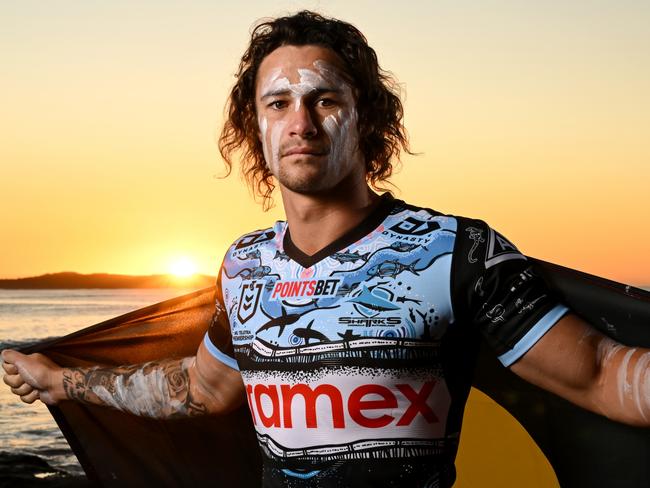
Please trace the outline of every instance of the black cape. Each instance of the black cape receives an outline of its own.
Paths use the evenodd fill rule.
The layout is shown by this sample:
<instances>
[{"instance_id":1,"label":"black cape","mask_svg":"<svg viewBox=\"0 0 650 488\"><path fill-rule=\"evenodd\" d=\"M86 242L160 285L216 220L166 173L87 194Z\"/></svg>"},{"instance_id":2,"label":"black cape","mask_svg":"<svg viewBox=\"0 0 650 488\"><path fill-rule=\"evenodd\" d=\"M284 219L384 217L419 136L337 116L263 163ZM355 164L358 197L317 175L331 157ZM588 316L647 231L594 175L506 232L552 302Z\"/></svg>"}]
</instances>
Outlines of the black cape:
<instances>
[{"instance_id":1,"label":"black cape","mask_svg":"<svg viewBox=\"0 0 650 488\"><path fill-rule=\"evenodd\" d=\"M247 406L223 417L203 417L166 421L142 418L105 408L65 402L50 411L91 481L106 487L141 486L177 487L218 486L260 487L261 459ZM610 486L635 488L650 486L650 430L622 425L588 412L525 382L500 365L492 352L482 347L473 384L510 412L530 434L549 460L562 487L577 488ZM62 366L115 365L132 364L164 358L194 356L213 312L213 288L208 288L126 314L63 337L26 348L23 352L42 352ZM608 336L626 345L650 347L650 292L545 262L535 260L539 271L570 308Z\"/></svg>"}]
</instances>

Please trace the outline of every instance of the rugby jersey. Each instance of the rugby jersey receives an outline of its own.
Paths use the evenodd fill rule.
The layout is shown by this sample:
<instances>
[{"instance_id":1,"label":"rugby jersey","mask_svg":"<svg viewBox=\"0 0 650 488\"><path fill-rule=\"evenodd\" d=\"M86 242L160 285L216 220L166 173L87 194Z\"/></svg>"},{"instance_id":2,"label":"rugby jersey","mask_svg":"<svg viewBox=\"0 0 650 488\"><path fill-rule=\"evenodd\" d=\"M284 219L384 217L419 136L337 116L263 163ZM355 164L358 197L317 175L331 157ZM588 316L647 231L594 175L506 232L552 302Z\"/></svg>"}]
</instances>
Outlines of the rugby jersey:
<instances>
[{"instance_id":1,"label":"rugby jersey","mask_svg":"<svg viewBox=\"0 0 650 488\"><path fill-rule=\"evenodd\" d=\"M203 343L214 357L241 372L251 415L264 456L264 486L452 486L455 476L453 462L457 450L463 410L470 388L480 337L485 338L505 367L522 357L568 310L558 302L524 256L510 241L481 221L447 215L408 204L385 193L375 210L358 226L311 257L293 245L286 221L242 236L228 249L218 276L214 315Z\"/></svg>"}]
</instances>

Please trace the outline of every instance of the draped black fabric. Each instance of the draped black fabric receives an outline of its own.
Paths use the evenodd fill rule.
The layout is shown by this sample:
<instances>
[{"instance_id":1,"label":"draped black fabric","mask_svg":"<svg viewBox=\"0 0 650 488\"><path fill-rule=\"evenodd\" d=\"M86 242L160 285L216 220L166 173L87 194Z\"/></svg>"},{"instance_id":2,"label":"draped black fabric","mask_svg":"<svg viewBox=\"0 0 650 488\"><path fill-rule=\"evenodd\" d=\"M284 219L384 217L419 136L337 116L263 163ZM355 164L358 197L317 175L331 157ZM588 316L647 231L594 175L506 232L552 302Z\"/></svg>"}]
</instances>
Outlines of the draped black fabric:
<instances>
[{"instance_id":1,"label":"draped black fabric","mask_svg":"<svg viewBox=\"0 0 650 488\"><path fill-rule=\"evenodd\" d=\"M600 487L637 488L650 486L650 429L632 427L611 421L601 416L591 413L522 380L501 365L487 347L482 347L473 385L487 394L512 414L530 434L549 460L563 488L583 488ZM542 261L536 261L537 269L568 306L600 331L625 345L650 348L650 292Z\"/></svg>"},{"instance_id":2,"label":"draped black fabric","mask_svg":"<svg viewBox=\"0 0 650 488\"><path fill-rule=\"evenodd\" d=\"M50 410L89 478L100 486L111 487L138 486L176 487L217 486L260 487L261 460L247 407L222 417L197 417L180 420L163 421L141 418L110 409L66 402ZM499 363L491 352L482 348L474 384L509 411L528 431L552 464L562 487L633 487L650 486L650 430L625 426L590 413L522 381ZM115 318L64 337L27 348L22 352L42 352L62 366L115 365L131 364L159 359L194 355L209 323L213 309L213 288L208 288ZM570 307L604 333L626 345L650 347L650 293L631 287L537 260L539 270Z\"/></svg>"},{"instance_id":3,"label":"draped black fabric","mask_svg":"<svg viewBox=\"0 0 650 488\"><path fill-rule=\"evenodd\" d=\"M149 486L164 487L230 486L259 487L261 476L261 458L247 408L242 408L224 417L201 417L164 421L139 417L107 408L65 402L50 411L80 462L90 480L100 486L111 487ZM62 338L41 343L22 352L42 352L62 366L119 365L139 363L159 359L191 356L195 355L213 312L213 287L135 311L90 327Z\"/></svg>"}]
</instances>

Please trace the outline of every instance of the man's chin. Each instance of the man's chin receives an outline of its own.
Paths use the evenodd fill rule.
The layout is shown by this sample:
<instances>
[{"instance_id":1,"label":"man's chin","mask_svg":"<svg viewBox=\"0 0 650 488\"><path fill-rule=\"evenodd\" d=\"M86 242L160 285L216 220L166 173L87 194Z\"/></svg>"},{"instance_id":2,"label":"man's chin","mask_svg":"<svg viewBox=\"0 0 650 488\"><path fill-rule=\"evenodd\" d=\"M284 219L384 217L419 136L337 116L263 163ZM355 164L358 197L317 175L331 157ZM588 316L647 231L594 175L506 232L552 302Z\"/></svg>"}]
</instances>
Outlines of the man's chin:
<instances>
[{"instance_id":1,"label":"man's chin","mask_svg":"<svg viewBox=\"0 0 650 488\"><path fill-rule=\"evenodd\" d=\"M327 172L325 168L318 164L306 164L291 164L281 166L279 173L276 177L281 185L286 188L295 193L308 194L325 190L327 176Z\"/></svg>"},{"instance_id":2,"label":"man's chin","mask_svg":"<svg viewBox=\"0 0 650 488\"><path fill-rule=\"evenodd\" d=\"M285 181L280 181L281 185L292 192L304 195L317 195L328 191L332 188L326 185L323 179L318 179L316 180Z\"/></svg>"}]
</instances>

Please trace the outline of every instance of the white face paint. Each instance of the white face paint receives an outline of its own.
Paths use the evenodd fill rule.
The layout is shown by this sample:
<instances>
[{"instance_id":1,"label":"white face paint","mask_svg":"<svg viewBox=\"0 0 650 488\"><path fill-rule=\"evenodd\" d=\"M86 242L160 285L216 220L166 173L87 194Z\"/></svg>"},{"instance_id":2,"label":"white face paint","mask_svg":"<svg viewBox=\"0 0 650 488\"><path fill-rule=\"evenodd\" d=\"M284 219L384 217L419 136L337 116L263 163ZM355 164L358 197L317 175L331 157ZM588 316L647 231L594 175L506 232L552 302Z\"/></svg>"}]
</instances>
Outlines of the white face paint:
<instances>
[{"instance_id":1,"label":"white face paint","mask_svg":"<svg viewBox=\"0 0 650 488\"><path fill-rule=\"evenodd\" d=\"M261 96L278 94L291 102L283 112L273 112L273 109L258 111L258 121L265 160L271 172L282 183L291 187L292 170L280 164L286 152L295 147L307 146L326 153L326 160L319 172L318 179L304 187L313 190L320 190L330 188L340 182L360 160L358 149L357 115L352 87L340 76L336 67L322 60L317 60L312 63L313 69L299 68L292 73L285 73L282 68L274 68L261 83ZM319 103L319 97L312 99L314 92L331 91L340 108L335 112L325 115L328 110L311 105ZM309 128L309 133L299 134L291 133L295 115L302 110L309 111L306 115L313 126ZM298 83L291 83L288 75L298 79Z\"/></svg>"}]
</instances>

